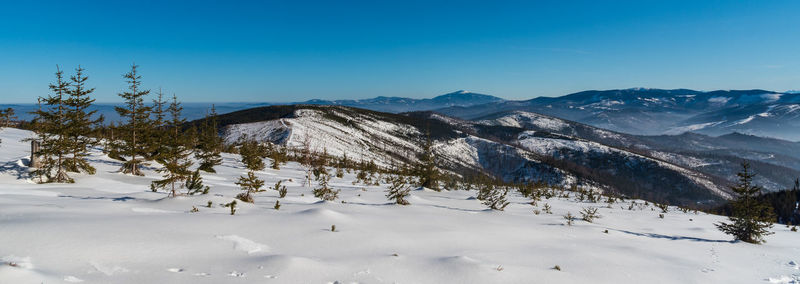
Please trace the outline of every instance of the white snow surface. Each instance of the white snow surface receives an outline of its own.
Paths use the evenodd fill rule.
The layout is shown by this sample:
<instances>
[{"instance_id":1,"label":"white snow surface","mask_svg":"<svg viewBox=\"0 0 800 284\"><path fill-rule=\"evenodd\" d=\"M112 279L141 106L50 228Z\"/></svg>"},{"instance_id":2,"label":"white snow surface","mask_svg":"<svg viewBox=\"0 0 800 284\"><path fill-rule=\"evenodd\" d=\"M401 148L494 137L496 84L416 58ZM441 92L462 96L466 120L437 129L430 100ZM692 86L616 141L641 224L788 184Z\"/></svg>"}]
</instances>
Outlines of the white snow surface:
<instances>
[{"instance_id":1,"label":"white snow surface","mask_svg":"<svg viewBox=\"0 0 800 284\"><path fill-rule=\"evenodd\" d=\"M725 219L717 215L683 213L672 207L662 220L651 208L642 205L627 211L628 201L605 209L605 204L581 203L573 200L553 198L533 206L516 192L509 193L510 204L505 211L489 211L475 199L475 191L412 190L409 206L392 205L385 199L385 186L352 185L353 174L331 180L331 186L342 191L337 202L322 202L312 196L311 188L302 186L303 170L291 162L278 171L269 169L256 173L269 186L282 179L289 192L278 211L272 208L279 195L271 189L255 194L255 204L239 203L235 216L219 204L230 202L240 190L232 183L245 171L235 155L224 155L224 164L217 167L217 174L204 174L206 185L212 186L210 194L169 198L162 192L150 192L148 183L159 176L149 167L144 178L117 174L119 163L96 151L88 159L98 169L95 175L73 174L75 184L35 184L28 180L26 164L28 144L20 141L31 133L14 129L0 130L0 259L0 283L797 283L800 276L797 263L800 252L799 234L777 225L763 246L729 241L730 237L716 230L712 224ZM575 215L586 207L598 207L602 218L592 223L577 220L573 226L565 226L562 216L569 212ZM554 214L533 214L545 203L550 205ZM557 264L562 271L550 269Z\"/></svg>"},{"instance_id":2,"label":"white snow surface","mask_svg":"<svg viewBox=\"0 0 800 284\"><path fill-rule=\"evenodd\" d=\"M694 131L706 128L711 127L724 123L726 121L718 121L714 122L711 122L694 124L690 125L675 127L669 129L664 133L666 134L673 135L682 134L682 133Z\"/></svg>"},{"instance_id":3,"label":"white snow surface","mask_svg":"<svg viewBox=\"0 0 800 284\"><path fill-rule=\"evenodd\" d=\"M284 145L296 149L302 148L307 139L312 151L320 152L327 151L330 155L337 156L347 155L351 160L357 161L362 160L367 161L372 160L379 165L386 166L391 165L393 159L387 152L406 156L419 150L419 146L406 139L398 138L404 135L419 135L418 130L410 125L391 123L376 119L372 119L367 115L359 115L351 117L332 108L336 114L353 123L352 125L343 124L335 120L320 118L324 114L320 111L311 109L300 109L295 112L295 117L251 123L230 125L225 128L225 143L235 143L244 135L262 142L267 141Z\"/></svg>"},{"instance_id":4,"label":"white snow surface","mask_svg":"<svg viewBox=\"0 0 800 284\"><path fill-rule=\"evenodd\" d=\"M708 189L720 196L727 199L731 198L731 195L724 189L712 182L709 177L701 173L679 166L682 163L676 163L668 159L661 160L653 159L637 154L604 145L596 142L578 139L560 139L554 138L534 137L535 131L524 131L518 136L518 141L523 148L529 151L544 155L551 155L561 149L566 149L588 153L592 152L599 153L609 153L614 152L626 156L633 162L640 160L646 160L654 162L661 166L678 172L684 176L690 179L695 183Z\"/></svg>"},{"instance_id":5,"label":"white snow surface","mask_svg":"<svg viewBox=\"0 0 800 284\"><path fill-rule=\"evenodd\" d=\"M570 125L560 119L547 116L535 113L520 111L516 111L495 119L479 121L479 123L490 125L498 125L512 127L524 128L524 125L532 125L536 127L553 131L558 131L568 127Z\"/></svg>"}]
</instances>

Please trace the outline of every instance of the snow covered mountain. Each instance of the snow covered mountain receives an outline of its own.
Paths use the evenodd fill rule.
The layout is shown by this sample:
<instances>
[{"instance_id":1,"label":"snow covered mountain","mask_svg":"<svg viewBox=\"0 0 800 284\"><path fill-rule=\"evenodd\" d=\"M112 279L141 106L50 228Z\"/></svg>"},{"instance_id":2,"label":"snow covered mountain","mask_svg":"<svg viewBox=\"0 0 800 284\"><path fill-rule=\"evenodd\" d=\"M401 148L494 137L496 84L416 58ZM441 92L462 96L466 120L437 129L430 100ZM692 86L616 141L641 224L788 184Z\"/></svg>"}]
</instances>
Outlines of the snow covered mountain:
<instances>
[{"instance_id":1,"label":"snow covered mountain","mask_svg":"<svg viewBox=\"0 0 800 284\"><path fill-rule=\"evenodd\" d=\"M756 181L769 190L779 190L791 187L795 178L800 177L800 143L737 133L715 137L692 133L677 135L639 136L615 132L594 127L584 124L539 114L520 111L509 111L475 119L479 123L520 127L527 130L567 136L594 142L600 145L584 145L583 152L596 150L608 146L667 162L734 182L742 160L748 160L759 174ZM545 145L552 149L553 145ZM543 145L539 148L548 148Z\"/></svg>"},{"instance_id":2,"label":"snow covered mountain","mask_svg":"<svg viewBox=\"0 0 800 284\"><path fill-rule=\"evenodd\" d=\"M455 125L451 122L422 116L393 114L339 106L292 105L255 108L219 116L224 139L228 143L235 143L244 137L275 143L298 149L308 142L310 150L320 152L327 151L330 155L345 156L356 161L373 161L379 165L388 166L393 164L416 163L422 150L420 145L429 137L435 141L434 150L441 158L441 167L464 174L488 172L512 180L525 173L524 178L542 179L555 184L565 183L569 180L561 171L540 163L530 152L482 137L475 131L486 131L495 127L484 126L467 128L473 124Z\"/></svg>"},{"instance_id":3,"label":"snow covered mountain","mask_svg":"<svg viewBox=\"0 0 800 284\"><path fill-rule=\"evenodd\" d=\"M227 143L234 143L244 136L294 147L308 143L312 149L336 155L345 155L356 160L371 160L384 165L415 162L428 133L435 142L434 150L439 158L440 168L461 174L487 173L511 181L544 181L554 184L568 185L577 184L598 187L628 195L658 200L666 200L674 204L714 204L729 196L726 179L700 171L683 164L655 157L649 152L624 147L644 141L636 137L542 115L520 112L474 121L459 120L431 112L418 112L395 114L338 106L291 105L255 108L219 116Z\"/></svg>"},{"instance_id":4,"label":"snow covered mountain","mask_svg":"<svg viewBox=\"0 0 800 284\"><path fill-rule=\"evenodd\" d=\"M347 106L386 112L398 113L402 112L431 110L450 107L468 107L478 105L503 102L502 98L460 90L455 92L442 95L429 99L417 99L397 97L388 97L380 96L372 99L356 100L310 100L298 104L333 105Z\"/></svg>"},{"instance_id":5,"label":"snow covered mountain","mask_svg":"<svg viewBox=\"0 0 800 284\"><path fill-rule=\"evenodd\" d=\"M619 132L643 135L680 134L688 131L712 135L719 135L737 132L797 141L800 139L800 93L783 93L761 90L740 90L704 92L684 89L669 90L637 88L633 89L598 91L586 91L558 97L541 97L525 101L506 101L471 107L452 107L436 111L447 115L468 119L474 119L501 111L518 110L545 114Z\"/></svg>"}]
</instances>

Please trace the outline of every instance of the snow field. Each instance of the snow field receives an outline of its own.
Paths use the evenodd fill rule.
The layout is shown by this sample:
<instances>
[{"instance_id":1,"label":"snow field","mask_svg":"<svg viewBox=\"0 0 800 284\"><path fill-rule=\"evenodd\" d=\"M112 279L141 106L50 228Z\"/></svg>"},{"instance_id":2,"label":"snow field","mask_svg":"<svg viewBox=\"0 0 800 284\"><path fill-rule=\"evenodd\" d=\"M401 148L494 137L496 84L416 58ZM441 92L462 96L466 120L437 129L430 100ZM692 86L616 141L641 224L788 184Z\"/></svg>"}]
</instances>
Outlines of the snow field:
<instances>
[{"instance_id":1,"label":"snow field","mask_svg":"<svg viewBox=\"0 0 800 284\"><path fill-rule=\"evenodd\" d=\"M0 283L506 283L797 283L800 276L797 263L800 259L800 234L778 225L764 246L733 242L711 224L725 219L715 215L684 213L672 208L662 220L651 206L627 210L630 200L607 208L605 203L585 203L555 198L540 201L536 208L517 193L509 193L511 204L502 212L488 210L474 198L476 191L438 192L426 189L412 190L409 206L392 205L385 197L385 186L352 185L353 174L331 179L331 186L342 191L337 202L323 202L311 195L311 188L302 186L304 171L294 162L277 171L268 169L257 173L269 186L282 179L289 192L279 211L272 208L279 194L271 189L255 194L255 204L239 203L236 215L231 216L229 208L221 207L241 191L232 183L245 172L236 155L225 155L217 174L204 174L204 184L211 186L210 194L168 198L165 192L151 193L147 184L159 176L150 168L142 178L115 173L120 164L95 151L90 159L98 170L96 175L74 175L76 184L35 184L25 178L24 160L29 149L21 140L30 133L8 128L0 133L0 265ZM578 217L582 208L598 207L601 218L590 224L579 220L567 227L562 216L569 212ZM546 203L552 206L553 214L533 214ZM559 264L561 271L550 269ZM191 214L192 206L200 211Z\"/></svg>"}]
</instances>

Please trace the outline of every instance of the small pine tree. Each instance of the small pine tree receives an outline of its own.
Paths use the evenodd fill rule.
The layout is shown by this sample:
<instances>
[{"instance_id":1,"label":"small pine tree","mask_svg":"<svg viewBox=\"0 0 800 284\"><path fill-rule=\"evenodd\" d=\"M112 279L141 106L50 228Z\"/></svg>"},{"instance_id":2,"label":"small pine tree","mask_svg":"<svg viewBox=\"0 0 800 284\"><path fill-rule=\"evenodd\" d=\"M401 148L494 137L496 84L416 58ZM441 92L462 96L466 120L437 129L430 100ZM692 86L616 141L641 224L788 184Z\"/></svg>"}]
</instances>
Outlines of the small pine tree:
<instances>
[{"instance_id":1,"label":"small pine tree","mask_svg":"<svg viewBox=\"0 0 800 284\"><path fill-rule=\"evenodd\" d=\"M344 170L341 167L337 166L335 170L335 176L338 178L343 178L344 174Z\"/></svg>"},{"instance_id":2,"label":"small pine tree","mask_svg":"<svg viewBox=\"0 0 800 284\"><path fill-rule=\"evenodd\" d=\"M222 140L218 133L217 113L213 104L211 111L204 120L200 130L198 149L196 156L200 162L199 169L206 172L215 173L215 166L221 165L222 161L221 155L222 145Z\"/></svg>"},{"instance_id":3,"label":"small pine tree","mask_svg":"<svg viewBox=\"0 0 800 284\"><path fill-rule=\"evenodd\" d=\"M352 168L351 162L348 158L347 153L345 152L339 162L339 167L342 168L346 169L346 172L349 173L351 172L351 166Z\"/></svg>"},{"instance_id":4,"label":"small pine tree","mask_svg":"<svg viewBox=\"0 0 800 284\"><path fill-rule=\"evenodd\" d=\"M661 204L655 203L654 205L661 210L661 213L668 213L669 204Z\"/></svg>"},{"instance_id":5,"label":"small pine tree","mask_svg":"<svg viewBox=\"0 0 800 284\"><path fill-rule=\"evenodd\" d=\"M405 198L410 195L410 189L407 184L406 179L407 178L397 175L390 178L390 184L386 196L390 201L394 201L396 204L403 205L408 205L410 204Z\"/></svg>"},{"instance_id":6,"label":"small pine tree","mask_svg":"<svg viewBox=\"0 0 800 284\"><path fill-rule=\"evenodd\" d=\"M271 168L276 170L280 170L280 165L286 162L287 158L287 154L286 149L285 147L281 147L270 143L269 145L273 148L269 151L269 155L272 161L271 166Z\"/></svg>"},{"instance_id":7,"label":"small pine tree","mask_svg":"<svg viewBox=\"0 0 800 284\"><path fill-rule=\"evenodd\" d=\"M356 175L356 179L351 183L354 184L354 185L360 182L360 183L367 184L368 182L368 173L362 168L361 170L360 168Z\"/></svg>"},{"instance_id":8,"label":"small pine tree","mask_svg":"<svg viewBox=\"0 0 800 284\"><path fill-rule=\"evenodd\" d=\"M17 119L16 115L15 114L15 110L10 107L3 110L0 110L0 128L6 127L10 127L12 126L12 122Z\"/></svg>"},{"instance_id":9,"label":"small pine tree","mask_svg":"<svg viewBox=\"0 0 800 284\"><path fill-rule=\"evenodd\" d=\"M569 226L571 226L573 224L575 217L570 213L572 212L568 212L563 218L566 220L566 224Z\"/></svg>"},{"instance_id":10,"label":"small pine tree","mask_svg":"<svg viewBox=\"0 0 800 284\"><path fill-rule=\"evenodd\" d=\"M300 154L299 161L304 170L306 174L305 176L307 185L310 187L312 184L312 175L317 167L315 167L314 162L313 152L311 148L311 138L307 133L301 141Z\"/></svg>"},{"instance_id":11,"label":"small pine tree","mask_svg":"<svg viewBox=\"0 0 800 284\"><path fill-rule=\"evenodd\" d=\"M423 146L422 150L422 154L420 157L420 163L417 169L417 174L419 181L420 186L431 189L439 190L438 180L440 175L436 165L435 155L433 151L433 144L431 139L427 139Z\"/></svg>"},{"instance_id":12,"label":"small pine tree","mask_svg":"<svg viewBox=\"0 0 800 284\"><path fill-rule=\"evenodd\" d=\"M185 121L181 116L182 108L175 95L168 109L171 116L169 123L169 137L164 141L160 148L158 155L154 158L165 167L158 170L162 175L164 179L151 182L151 189L155 190L160 189L169 189L172 197L176 196L178 189L184 185L179 182L184 182L192 173L189 169L192 163L189 157L191 153L189 147L187 147L187 138L181 133L180 128Z\"/></svg>"},{"instance_id":13,"label":"small pine tree","mask_svg":"<svg viewBox=\"0 0 800 284\"><path fill-rule=\"evenodd\" d=\"M239 153L246 168L252 171L259 171L264 169L265 165L263 159L266 155L266 148L254 140L245 140L239 149Z\"/></svg>"},{"instance_id":14,"label":"small pine tree","mask_svg":"<svg viewBox=\"0 0 800 284\"><path fill-rule=\"evenodd\" d=\"M281 205L279 201L280 200L276 200L276 204L275 202L274 208L275 210L279 210L281 206Z\"/></svg>"},{"instance_id":15,"label":"small pine tree","mask_svg":"<svg viewBox=\"0 0 800 284\"><path fill-rule=\"evenodd\" d=\"M152 104L147 123L148 126L145 130L142 135L146 145L145 156L147 160L157 160L161 152L166 151L164 143L170 139L169 123L167 118L169 111L167 104L168 103L164 98L161 88L159 88L156 94L156 99L152 99Z\"/></svg>"},{"instance_id":16,"label":"small pine tree","mask_svg":"<svg viewBox=\"0 0 800 284\"><path fill-rule=\"evenodd\" d=\"M543 208L544 212L548 214L552 214L551 207L548 203L545 203L543 206Z\"/></svg>"},{"instance_id":17,"label":"small pine tree","mask_svg":"<svg viewBox=\"0 0 800 284\"><path fill-rule=\"evenodd\" d=\"M252 195L252 193L258 192L264 184L264 180L259 179L251 169L246 177L239 177L238 181L235 183L245 192L237 195L237 199L246 202L253 203L254 201Z\"/></svg>"},{"instance_id":18,"label":"small pine tree","mask_svg":"<svg viewBox=\"0 0 800 284\"><path fill-rule=\"evenodd\" d=\"M732 235L734 239L756 244L764 242L764 237L773 233L767 230L772 227L773 215L773 209L767 204L760 202L755 198L762 192L762 187L752 184L755 174L751 173L749 163L743 161L742 166L742 171L738 173L739 183L731 188L737 195L736 199L731 203L733 211L731 217L729 217L730 223L721 222L716 224L718 229L727 234Z\"/></svg>"},{"instance_id":19,"label":"small pine tree","mask_svg":"<svg viewBox=\"0 0 800 284\"><path fill-rule=\"evenodd\" d=\"M278 191L280 198L284 198L287 195L288 191L285 185L281 185L282 181L283 180L279 180L273 187L274 190Z\"/></svg>"},{"instance_id":20,"label":"small pine tree","mask_svg":"<svg viewBox=\"0 0 800 284\"><path fill-rule=\"evenodd\" d=\"M126 160L122 157L122 143L118 138L118 133L120 133L120 130L116 123L112 121L107 127L108 135L105 140L104 151L109 156L107 157L120 161Z\"/></svg>"},{"instance_id":21,"label":"small pine tree","mask_svg":"<svg viewBox=\"0 0 800 284\"><path fill-rule=\"evenodd\" d=\"M15 110L10 107L3 110L0 110L0 130L7 127L11 127L12 125L12 121L16 120L17 118L15 114ZM0 144L2 142L1 138L0 140Z\"/></svg>"},{"instance_id":22,"label":"small pine tree","mask_svg":"<svg viewBox=\"0 0 800 284\"><path fill-rule=\"evenodd\" d=\"M508 188L500 188L490 184L488 184L485 186L487 194L483 195L483 204L493 210L503 211L505 207L510 203L506 201L506 196L508 192Z\"/></svg>"},{"instance_id":23,"label":"small pine tree","mask_svg":"<svg viewBox=\"0 0 800 284\"><path fill-rule=\"evenodd\" d=\"M184 187L189 191L187 192L189 195L200 194L208 194L210 187L203 185L203 180L199 170L195 170L188 176L184 185Z\"/></svg>"},{"instance_id":24,"label":"small pine tree","mask_svg":"<svg viewBox=\"0 0 800 284\"><path fill-rule=\"evenodd\" d=\"M56 82L49 85L52 94L39 100L44 103L45 108L40 108L33 113L36 115L35 121L40 147L34 155L40 158L41 164L40 169L36 171L40 177L40 181L44 181L61 183L70 183L74 181L67 175L67 155L71 153L73 149L73 145L69 139L70 132L68 126L68 108L67 101L70 90L70 84L64 79L63 72L57 66L56 77Z\"/></svg>"},{"instance_id":25,"label":"small pine tree","mask_svg":"<svg viewBox=\"0 0 800 284\"><path fill-rule=\"evenodd\" d=\"M131 71L123 76L128 84L128 90L117 94L125 100L125 107L115 107L116 112L127 122L120 126L121 133L120 154L125 155L130 159L125 161L121 169L123 173L142 176L140 166L144 163L143 159L147 154L148 147L146 136L149 131L149 114L151 107L145 106L143 102L144 97L148 95L150 91L141 88L141 77L137 71L138 65L131 65Z\"/></svg>"},{"instance_id":26,"label":"small pine tree","mask_svg":"<svg viewBox=\"0 0 800 284\"><path fill-rule=\"evenodd\" d=\"M229 207L230 209L230 215L235 215L237 202L238 201L234 200L232 202L222 205L225 207Z\"/></svg>"},{"instance_id":27,"label":"small pine tree","mask_svg":"<svg viewBox=\"0 0 800 284\"><path fill-rule=\"evenodd\" d=\"M71 83L71 87L68 92L69 97L66 101L68 123L67 128L68 138L70 142L72 156L66 160L66 166L69 171L74 172L85 172L90 174L94 174L96 170L84 159L88 155L87 150L94 146L99 142L91 137L95 126L102 122L103 118L92 118L97 110L88 110L94 101L90 96L95 88L87 88L85 85L88 78L84 73L84 69L78 66L75 75L70 77Z\"/></svg>"},{"instance_id":28,"label":"small pine tree","mask_svg":"<svg viewBox=\"0 0 800 284\"><path fill-rule=\"evenodd\" d=\"M589 207L591 208L583 208L581 212L580 212L582 220L591 223L596 219L600 218L601 216L597 214L598 209L593 207Z\"/></svg>"},{"instance_id":29,"label":"small pine tree","mask_svg":"<svg viewBox=\"0 0 800 284\"><path fill-rule=\"evenodd\" d=\"M314 196L323 200L329 201L333 201L338 198L339 190L333 190L328 184L331 177L326 173L322 174L318 180L318 187L313 189L312 192Z\"/></svg>"}]
</instances>

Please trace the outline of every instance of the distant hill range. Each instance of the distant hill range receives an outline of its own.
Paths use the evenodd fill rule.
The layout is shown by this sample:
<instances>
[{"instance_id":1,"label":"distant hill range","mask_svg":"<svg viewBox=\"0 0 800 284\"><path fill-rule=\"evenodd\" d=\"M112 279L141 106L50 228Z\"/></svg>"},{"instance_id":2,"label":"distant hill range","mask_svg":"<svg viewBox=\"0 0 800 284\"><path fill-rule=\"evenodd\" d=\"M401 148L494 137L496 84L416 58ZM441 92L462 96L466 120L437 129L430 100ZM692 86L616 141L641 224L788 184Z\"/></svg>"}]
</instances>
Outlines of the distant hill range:
<instances>
[{"instance_id":1,"label":"distant hill range","mask_svg":"<svg viewBox=\"0 0 800 284\"><path fill-rule=\"evenodd\" d=\"M684 205L714 205L731 196L728 186L733 182L741 161L748 158L759 175L756 182L772 191L787 188L800 173L800 143L741 134L734 134L717 137L691 133L681 135L643 136L620 133L550 116L522 111L504 111L472 120L464 120L429 111L391 113L341 106L305 105L279 105L254 108L221 115L219 120L223 136L228 143L234 143L245 137L297 148L307 141L312 149L338 156L346 155L353 160L374 161L382 166L416 162L423 143L428 136L432 139L440 168L466 176L482 173L499 177L507 181L543 181L552 184L598 187L628 195Z\"/></svg>"},{"instance_id":2,"label":"distant hill range","mask_svg":"<svg viewBox=\"0 0 800 284\"><path fill-rule=\"evenodd\" d=\"M636 88L632 89L597 91L586 91L559 97L543 97L522 101L506 101L468 107L456 106L435 110L443 114L464 119L473 119L503 111L516 110L539 113L566 119L606 129L632 134L655 135L693 132L711 135L722 135L736 132L795 141L800 140L800 94L793 92L784 93L762 90L738 90L705 92L683 89L668 90Z\"/></svg>"},{"instance_id":3,"label":"distant hill range","mask_svg":"<svg viewBox=\"0 0 800 284\"><path fill-rule=\"evenodd\" d=\"M506 100L493 96L465 91L458 91L428 99L417 99L397 97L380 97L358 100L314 100L292 103L280 103L284 105L298 104L347 106L391 113L399 113L415 111L433 111L449 116L467 120L471 120L506 111L522 111L543 114L618 132L637 135L674 135L691 132L715 136L737 133L795 141L800 141L800 94L794 91L780 92L761 90L735 90L706 92L684 89L672 90L636 88L623 90L585 91L558 97L540 97L523 101ZM276 103L216 103L218 113L226 113L260 106L277 105ZM184 115L191 120L203 117L212 103L185 103ZM113 104L98 104L95 108L111 122L119 119L113 109ZM0 105L0 107L15 107L21 119L31 119L28 113L37 107L32 104L18 105Z\"/></svg>"},{"instance_id":4,"label":"distant hill range","mask_svg":"<svg viewBox=\"0 0 800 284\"><path fill-rule=\"evenodd\" d=\"M506 100L497 97L460 90L461 91L454 92L428 99L416 99L397 97L384 97L382 96L370 99L358 100L312 100L299 103L300 104L329 105L337 105L354 107L384 112L399 113L404 112L433 110L451 107L471 107L481 105L496 103L502 103Z\"/></svg>"},{"instance_id":5,"label":"distant hill range","mask_svg":"<svg viewBox=\"0 0 800 284\"><path fill-rule=\"evenodd\" d=\"M246 102L198 103L183 103L184 110L183 114L189 121L204 117L213 104L218 113L222 114L261 106L305 104L310 105L334 105L354 107L384 112L397 113L415 111L431 110L452 107L469 107L484 104L503 102L504 100L497 97L464 91L459 91L427 99L417 99L397 97L388 97L380 96L375 98L358 100L325 100L315 99L301 102L281 103L259 102L261 103ZM32 118L31 112L37 109L36 104L0 104L0 108L4 109L10 107L15 109L18 117L23 120L28 120ZM92 106L92 109L97 110L98 115L103 115L107 121L116 121L120 119L113 107L118 104L108 103L99 103Z\"/></svg>"}]
</instances>

